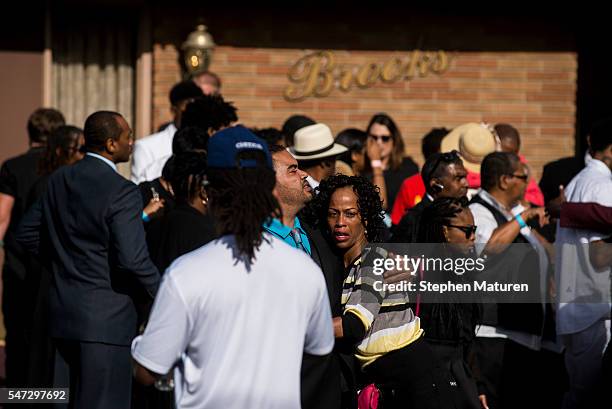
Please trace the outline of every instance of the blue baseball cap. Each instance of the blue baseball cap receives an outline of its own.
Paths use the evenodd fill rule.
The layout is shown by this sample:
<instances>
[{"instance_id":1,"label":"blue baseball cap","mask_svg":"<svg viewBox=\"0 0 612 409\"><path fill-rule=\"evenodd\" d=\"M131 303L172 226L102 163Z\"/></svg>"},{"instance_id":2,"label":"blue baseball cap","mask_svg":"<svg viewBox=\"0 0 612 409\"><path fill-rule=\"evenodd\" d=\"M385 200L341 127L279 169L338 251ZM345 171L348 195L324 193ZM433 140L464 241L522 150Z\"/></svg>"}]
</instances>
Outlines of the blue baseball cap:
<instances>
[{"instance_id":1,"label":"blue baseball cap","mask_svg":"<svg viewBox=\"0 0 612 409\"><path fill-rule=\"evenodd\" d=\"M250 159L242 159L238 162L237 157L240 152L255 151L260 151L265 155L267 167L273 170L272 160L266 142L258 137L245 127L239 125L232 127L226 128L212 135L208 143L208 168L215 168L234 169L243 168L253 168L259 166L256 160Z\"/></svg>"}]
</instances>

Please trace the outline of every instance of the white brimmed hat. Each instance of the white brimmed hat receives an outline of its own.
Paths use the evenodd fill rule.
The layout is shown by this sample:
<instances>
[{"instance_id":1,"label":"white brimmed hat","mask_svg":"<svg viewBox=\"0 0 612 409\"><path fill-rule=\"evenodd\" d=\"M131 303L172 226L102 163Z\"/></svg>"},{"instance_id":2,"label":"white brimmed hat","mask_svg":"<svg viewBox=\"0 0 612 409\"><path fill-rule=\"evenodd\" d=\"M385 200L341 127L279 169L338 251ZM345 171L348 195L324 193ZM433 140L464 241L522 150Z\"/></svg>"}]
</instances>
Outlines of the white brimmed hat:
<instances>
[{"instance_id":1,"label":"white brimmed hat","mask_svg":"<svg viewBox=\"0 0 612 409\"><path fill-rule=\"evenodd\" d=\"M345 152L348 150L345 146L335 143L334 138L330 129L327 125L320 123L307 126L302 128L295 132L294 139L294 145L289 150L296 160L309 160L335 156Z\"/></svg>"}]
</instances>

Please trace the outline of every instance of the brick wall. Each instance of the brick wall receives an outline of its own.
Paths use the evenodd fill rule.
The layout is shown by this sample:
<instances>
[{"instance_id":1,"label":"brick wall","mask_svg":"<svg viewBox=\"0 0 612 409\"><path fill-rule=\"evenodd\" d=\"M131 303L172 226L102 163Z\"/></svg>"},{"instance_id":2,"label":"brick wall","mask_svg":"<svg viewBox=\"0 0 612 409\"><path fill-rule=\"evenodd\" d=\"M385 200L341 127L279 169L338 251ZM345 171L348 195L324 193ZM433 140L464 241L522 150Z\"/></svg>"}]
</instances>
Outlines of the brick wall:
<instances>
[{"instance_id":1,"label":"brick wall","mask_svg":"<svg viewBox=\"0 0 612 409\"><path fill-rule=\"evenodd\" d=\"M219 74L223 81L223 95L239 108L239 118L246 126L263 127L280 127L286 118L295 113L305 114L329 125L335 134L347 127L365 128L370 117L377 112L386 112L396 120L405 140L407 153L422 165L423 158L420 153L420 138L432 127L453 127L466 122L509 122L521 131L523 145L522 152L527 158L538 179L544 163L556 158L573 155L574 149L577 58L574 52L449 52L450 60L449 68L442 74L388 84L378 83L367 89L353 88L346 93L336 89L326 98L308 98L300 102L287 102L282 95L289 84L287 74L290 68L297 60L311 51L296 49L251 48L220 46L215 51L211 70ZM154 128L171 119L167 94L172 85L180 79L179 55L175 46L157 44L154 48L153 105ZM381 63L393 56L406 59L408 53L385 51L334 51L339 63L359 65L371 62Z\"/></svg>"}]
</instances>

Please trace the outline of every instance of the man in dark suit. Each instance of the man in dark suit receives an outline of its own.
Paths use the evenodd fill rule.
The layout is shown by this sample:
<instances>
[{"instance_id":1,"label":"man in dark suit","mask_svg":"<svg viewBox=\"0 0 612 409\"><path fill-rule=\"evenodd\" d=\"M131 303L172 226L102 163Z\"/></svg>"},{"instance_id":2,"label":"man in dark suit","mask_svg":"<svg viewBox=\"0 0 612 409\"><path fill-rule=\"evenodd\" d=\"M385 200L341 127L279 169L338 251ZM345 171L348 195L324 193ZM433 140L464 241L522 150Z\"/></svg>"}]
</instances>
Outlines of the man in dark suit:
<instances>
[{"instance_id":1,"label":"man in dark suit","mask_svg":"<svg viewBox=\"0 0 612 409\"><path fill-rule=\"evenodd\" d=\"M130 407L131 379L130 344L137 331L137 312L134 299L138 292L153 298L159 283L159 274L148 255L141 216L142 201L137 187L117 173L115 164L129 160L133 142L132 132L122 115L113 112L101 111L88 116L84 126L86 157L76 164L62 168L50 176L46 195L24 216L16 239L26 250L39 256L53 274L50 298L50 331L57 344L61 364L65 366L70 385L70 408L90 408L126 409ZM56 384L61 381L56 375Z\"/></svg>"}]
</instances>

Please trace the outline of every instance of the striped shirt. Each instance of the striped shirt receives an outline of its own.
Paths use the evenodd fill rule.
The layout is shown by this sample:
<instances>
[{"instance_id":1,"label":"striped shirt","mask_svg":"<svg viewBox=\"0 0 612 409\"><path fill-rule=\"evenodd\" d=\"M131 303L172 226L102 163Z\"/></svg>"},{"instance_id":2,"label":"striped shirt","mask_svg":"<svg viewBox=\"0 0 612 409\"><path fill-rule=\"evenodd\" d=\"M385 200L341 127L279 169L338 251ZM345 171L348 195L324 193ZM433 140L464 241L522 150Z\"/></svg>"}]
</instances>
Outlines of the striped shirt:
<instances>
[{"instance_id":1,"label":"striped shirt","mask_svg":"<svg viewBox=\"0 0 612 409\"><path fill-rule=\"evenodd\" d=\"M342 302L343 314L354 314L364 325L366 332L364 339L357 345L356 357L360 361L362 368L370 364L380 357L389 352L400 349L415 341L422 336L423 332L420 326L419 318L415 316L409 305L408 292L377 291L376 288L381 289L382 276L378 276L373 273L372 260L381 257L386 258L388 252L380 247L372 248L366 247L361 257L352 264L343 285ZM361 262L368 259L367 263Z\"/></svg>"}]
</instances>

